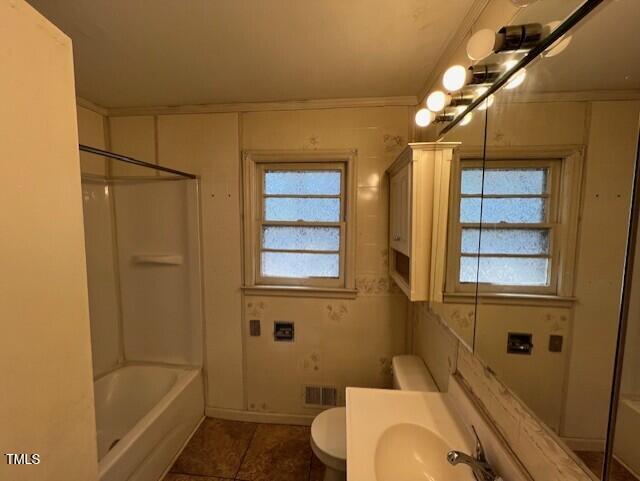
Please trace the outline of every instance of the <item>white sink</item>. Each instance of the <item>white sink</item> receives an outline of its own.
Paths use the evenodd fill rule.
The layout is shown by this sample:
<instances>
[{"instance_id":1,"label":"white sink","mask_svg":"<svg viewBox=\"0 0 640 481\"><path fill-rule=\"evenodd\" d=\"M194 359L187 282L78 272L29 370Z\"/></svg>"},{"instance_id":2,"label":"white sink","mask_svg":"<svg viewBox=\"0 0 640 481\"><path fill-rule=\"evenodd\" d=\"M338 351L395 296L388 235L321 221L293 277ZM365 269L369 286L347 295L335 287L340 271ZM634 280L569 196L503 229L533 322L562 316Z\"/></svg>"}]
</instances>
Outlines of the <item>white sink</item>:
<instances>
[{"instance_id":1,"label":"white sink","mask_svg":"<svg viewBox=\"0 0 640 481\"><path fill-rule=\"evenodd\" d=\"M451 449L471 453L473 448L472 435L458 420L458 416L445 394L357 388L347 388L347 479L361 481L474 481L471 469L465 465L451 466L445 457Z\"/></svg>"},{"instance_id":2,"label":"white sink","mask_svg":"<svg viewBox=\"0 0 640 481\"><path fill-rule=\"evenodd\" d=\"M461 473L461 468L450 465L446 459L446 455L452 448L441 437L425 427L416 424L406 423L400 423L387 428L378 440L375 455L375 472L377 481L436 481L455 480Z\"/></svg>"}]
</instances>

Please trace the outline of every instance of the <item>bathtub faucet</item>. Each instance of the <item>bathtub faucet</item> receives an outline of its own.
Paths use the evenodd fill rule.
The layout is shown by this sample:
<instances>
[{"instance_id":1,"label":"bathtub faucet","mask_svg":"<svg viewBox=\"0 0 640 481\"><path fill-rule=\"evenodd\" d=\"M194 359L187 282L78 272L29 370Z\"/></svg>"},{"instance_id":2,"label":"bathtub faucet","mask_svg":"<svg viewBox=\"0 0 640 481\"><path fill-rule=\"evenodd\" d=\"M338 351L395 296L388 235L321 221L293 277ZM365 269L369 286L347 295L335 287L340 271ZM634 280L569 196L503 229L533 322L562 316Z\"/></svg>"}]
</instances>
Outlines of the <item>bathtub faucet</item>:
<instances>
[{"instance_id":1,"label":"bathtub faucet","mask_svg":"<svg viewBox=\"0 0 640 481\"><path fill-rule=\"evenodd\" d=\"M476 441L475 457L462 452L453 450L448 452L447 457L448 462L452 465L465 464L470 467L477 481L497 481L500 479L488 462L485 455L483 447L474 427L472 426Z\"/></svg>"}]
</instances>

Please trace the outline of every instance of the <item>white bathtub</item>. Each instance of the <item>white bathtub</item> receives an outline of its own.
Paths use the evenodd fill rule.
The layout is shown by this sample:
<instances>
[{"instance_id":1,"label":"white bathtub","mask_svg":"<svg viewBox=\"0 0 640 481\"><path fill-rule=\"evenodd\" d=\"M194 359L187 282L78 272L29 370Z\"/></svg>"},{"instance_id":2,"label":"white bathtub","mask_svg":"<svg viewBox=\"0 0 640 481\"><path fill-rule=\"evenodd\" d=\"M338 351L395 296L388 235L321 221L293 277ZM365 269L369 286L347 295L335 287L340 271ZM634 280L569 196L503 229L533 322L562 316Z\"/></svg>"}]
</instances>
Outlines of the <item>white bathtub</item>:
<instances>
[{"instance_id":1,"label":"white bathtub","mask_svg":"<svg viewBox=\"0 0 640 481\"><path fill-rule=\"evenodd\" d=\"M95 395L99 472L99 481L157 481L167 468L204 416L203 382L200 369L186 369L149 365L127 365L98 378L95 383Z\"/></svg>"},{"instance_id":2,"label":"white bathtub","mask_svg":"<svg viewBox=\"0 0 640 481\"><path fill-rule=\"evenodd\" d=\"M615 437L614 454L616 458L630 469L636 476L640 478L640 445L637 438L640 431L640 398L623 397L620 402L618 410Z\"/></svg>"}]
</instances>

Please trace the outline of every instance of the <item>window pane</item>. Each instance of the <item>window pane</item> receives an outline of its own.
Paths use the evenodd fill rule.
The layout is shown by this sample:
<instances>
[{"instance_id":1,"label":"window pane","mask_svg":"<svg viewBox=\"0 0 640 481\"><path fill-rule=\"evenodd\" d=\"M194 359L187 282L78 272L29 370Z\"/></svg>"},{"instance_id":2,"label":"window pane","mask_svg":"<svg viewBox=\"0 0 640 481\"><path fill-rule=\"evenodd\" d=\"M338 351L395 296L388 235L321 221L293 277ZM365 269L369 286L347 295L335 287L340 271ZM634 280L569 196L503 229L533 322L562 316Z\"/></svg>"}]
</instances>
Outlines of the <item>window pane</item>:
<instances>
[{"instance_id":1,"label":"window pane","mask_svg":"<svg viewBox=\"0 0 640 481\"><path fill-rule=\"evenodd\" d=\"M482 189L483 175L482 169L478 168L463 168L461 175L461 194L481 194L481 193L493 195L542 194L547 192L547 168L524 168L502 169L485 169L484 174L484 190Z\"/></svg>"},{"instance_id":2,"label":"window pane","mask_svg":"<svg viewBox=\"0 0 640 481\"><path fill-rule=\"evenodd\" d=\"M496 285L527 286L548 286L549 258L524 258L502 257L480 257L478 282ZM478 262L478 257L461 257L460 270L460 282L476 282Z\"/></svg>"},{"instance_id":3,"label":"window pane","mask_svg":"<svg viewBox=\"0 0 640 481\"><path fill-rule=\"evenodd\" d=\"M547 169L524 169L486 169L484 177L484 194L541 194L546 193L547 177Z\"/></svg>"},{"instance_id":4,"label":"window pane","mask_svg":"<svg viewBox=\"0 0 640 481\"><path fill-rule=\"evenodd\" d=\"M262 247L266 249L291 250L327 250L338 251L340 247L340 229L336 227L281 227L267 226L263 228L263 234Z\"/></svg>"},{"instance_id":5,"label":"window pane","mask_svg":"<svg viewBox=\"0 0 640 481\"><path fill-rule=\"evenodd\" d=\"M274 221L305 221L328 222L340 222L340 198L285 198L266 198L264 216L265 220Z\"/></svg>"},{"instance_id":6,"label":"window pane","mask_svg":"<svg viewBox=\"0 0 640 481\"><path fill-rule=\"evenodd\" d=\"M269 277L304 278L312 277L339 278L339 254L318 254L262 252L262 276Z\"/></svg>"},{"instance_id":7,"label":"window pane","mask_svg":"<svg viewBox=\"0 0 640 481\"><path fill-rule=\"evenodd\" d=\"M481 194L482 178L482 168L463 168L461 174L461 194Z\"/></svg>"},{"instance_id":8,"label":"window pane","mask_svg":"<svg viewBox=\"0 0 640 481\"><path fill-rule=\"evenodd\" d=\"M482 223L498 223L502 222L515 223L537 223L544 222L546 218L545 211L545 199L539 198L486 198L482 199L482 204L480 198L461 198L460 217L460 221L464 223L476 223L480 222L480 213L482 208Z\"/></svg>"},{"instance_id":9,"label":"window pane","mask_svg":"<svg viewBox=\"0 0 640 481\"><path fill-rule=\"evenodd\" d=\"M339 195L341 190L341 171L334 171L313 170L309 171L265 171L265 177L264 194L321 195Z\"/></svg>"},{"instance_id":10,"label":"window pane","mask_svg":"<svg viewBox=\"0 0 640 481\"><path fill-rule=\"evenodd\" d=\"M549 250L549 231L546 229L489 229L483 228L481 235L481 240L480 253L487 254L548 254ZM466 228L462 230L461 252L474 254L478 252L479 243L480 229L473 229Z\"/></svg>"}]
</instances>

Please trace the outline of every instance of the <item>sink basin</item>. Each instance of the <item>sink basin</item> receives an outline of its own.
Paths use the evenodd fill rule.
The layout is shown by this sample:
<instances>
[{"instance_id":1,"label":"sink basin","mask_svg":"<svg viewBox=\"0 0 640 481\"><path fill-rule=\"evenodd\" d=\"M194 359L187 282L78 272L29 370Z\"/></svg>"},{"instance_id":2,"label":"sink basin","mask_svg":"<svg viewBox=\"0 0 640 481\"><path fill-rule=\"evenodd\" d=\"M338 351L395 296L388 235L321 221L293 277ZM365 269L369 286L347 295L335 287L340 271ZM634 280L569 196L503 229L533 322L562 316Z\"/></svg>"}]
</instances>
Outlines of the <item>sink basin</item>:
<instances>
[{"instance_id":1,"label":"sink basin","mask_svg":"<svg viewBox=\"0 0 640 481\"><path fill-rule=\"evenodd\" d=\"M471 434L459 420L460 416L446 394L442 393L358 388L349 387L347 391L347 478L356 481L474 481L471 469L465 465L451 466L446 459L447 452L453 449L469 453L474 449Z\"/></svg>"},{"instance_id":2,"label":"sink basin","mask_svg":"<svg viewBox=\"0 0 640 481\"><path fill-rule=\"evenodd\" d=\"M446 455L452 448L436 433L420 425L408 423L402 423L391 426L384 431L377 442L374 458L376 481L457 481L461 479L467 479L465 471L469 468L462 466L452 466L447 462Z\"/></svg>"}]
</instances>

